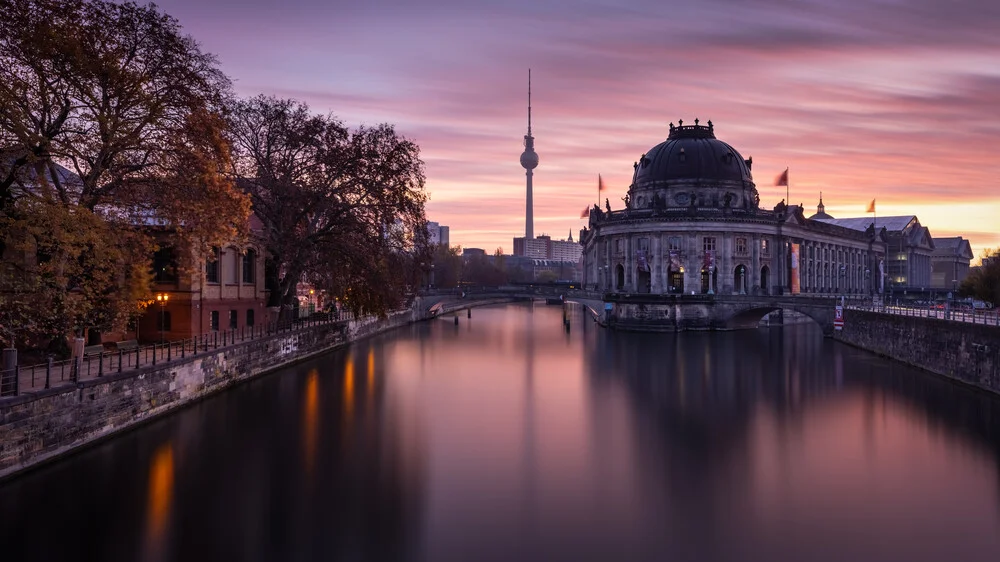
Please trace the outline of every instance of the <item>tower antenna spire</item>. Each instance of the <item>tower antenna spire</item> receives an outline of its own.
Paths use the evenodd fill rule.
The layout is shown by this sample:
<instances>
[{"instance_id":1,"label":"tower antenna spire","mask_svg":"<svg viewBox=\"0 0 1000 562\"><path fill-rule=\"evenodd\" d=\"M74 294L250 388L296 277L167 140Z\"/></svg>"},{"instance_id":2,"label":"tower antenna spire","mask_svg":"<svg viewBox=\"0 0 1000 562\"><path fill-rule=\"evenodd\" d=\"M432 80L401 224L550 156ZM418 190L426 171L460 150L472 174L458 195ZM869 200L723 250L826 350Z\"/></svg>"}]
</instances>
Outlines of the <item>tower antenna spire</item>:
<instances>
[{"instance_id":1,"label":"tower antenna spire","mask_svg":"<svg viewBox=\"0 0 1000 562\"><path fill-rule=\"evenodd\" d=\"M531 136L531 70L529 67L528 72L528 132L528 136Z\"/></svg>"},{"instance_id":2,"label":"tower antenna spire","mask_svg":"<svg viewBox=\"0 0 1000 562\"><path fill-rule=\"evenodd\" d=\"M522 166L526 171L526 205L525 228L525 238L530 239L534 239L533 222L532 179L533 173L533 169L537 167L539 162L538 154L534 151L534 140L531 130L531 72L529 67L528 80L528 126L527 133L524 137L524 150L520 157L520 162Z\"/></svg>"}]
</instances>

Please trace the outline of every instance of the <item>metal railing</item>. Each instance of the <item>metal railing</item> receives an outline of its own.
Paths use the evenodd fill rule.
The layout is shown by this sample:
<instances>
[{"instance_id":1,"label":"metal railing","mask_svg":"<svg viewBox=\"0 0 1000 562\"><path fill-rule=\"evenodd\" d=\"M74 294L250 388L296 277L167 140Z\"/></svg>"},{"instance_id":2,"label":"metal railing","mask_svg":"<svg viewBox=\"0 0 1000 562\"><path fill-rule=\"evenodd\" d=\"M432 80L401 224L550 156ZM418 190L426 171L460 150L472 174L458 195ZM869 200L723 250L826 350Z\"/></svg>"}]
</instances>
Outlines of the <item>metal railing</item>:
<instances>
[{"instance_id":1,"label":"metal railing","mask_svg":"<svg viewBox=\"0 0 1000 562\"><path fill-rule=\"evenodd\" d=\"M0 373L0 399L78 382L84 380L102 377L199 355L224 347L288 332L292 332L326 324L347 323L357 319L350 312L336 313L317 313L290 321L267 323L263 325L205 333L188 339L140 346L130 349L113 350L56 361L51 358L45 363L30 365L17 365L12 369Z\"/></svg>"},{"instance_id":2,"label":"metal railing","mask_svg":"<svg viewBox=\"0 0 1000 562\"><path fill-rule=\"evenodd\" d=\"M894 305L882 305L869 302L865 303L849 302L844 308L901 316L937 319L954 322L959 322L995 326L1000 326L1000 312L996 309L960 309L929 307L917 307Z\"/></svg>"}]
</instances>

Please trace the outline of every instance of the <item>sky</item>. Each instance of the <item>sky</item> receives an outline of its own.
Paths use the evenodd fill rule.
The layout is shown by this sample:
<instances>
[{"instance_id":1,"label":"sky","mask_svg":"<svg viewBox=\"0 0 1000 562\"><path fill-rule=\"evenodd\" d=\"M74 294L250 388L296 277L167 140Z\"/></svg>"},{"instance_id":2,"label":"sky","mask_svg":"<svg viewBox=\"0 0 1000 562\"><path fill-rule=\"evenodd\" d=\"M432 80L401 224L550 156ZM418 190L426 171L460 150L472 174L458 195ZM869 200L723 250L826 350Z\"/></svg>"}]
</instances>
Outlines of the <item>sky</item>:
<instances>
[{"instance_id":1,"label":"sky","mask_svg":"<svg viewBox=\"0 0 1000 562\"><path fill-rule=\"evenodd\" d=\"M814 212L821 191L827 212L838 218L863 216L868 202L875 197L878 216L915 214L934 236L966 236L977 256L985 247L1000 247L1000 4L992 0L654 0L612 1L338 0L161 0L157 5L177 19L207 52L215 54L240 96L264 94L305 100L316 113L331 113L351 126L387 122L420 146L427 173L428 219L450 226L451 245L512 251L512 238L524 234L525 174L519 163L527 122L527 72L532 69L532 128L540 163L534 174L534 230L561 239L585 226L579 211L597 201L597 176L603 176L612 208L620 208L639 155L666 139L670 122L712 119L717 137L753 159L753 172L763 207L770 208L785 197L785 188L773 186L775 177L789 167L790 201Z\"/></svg>"}]
</instances>

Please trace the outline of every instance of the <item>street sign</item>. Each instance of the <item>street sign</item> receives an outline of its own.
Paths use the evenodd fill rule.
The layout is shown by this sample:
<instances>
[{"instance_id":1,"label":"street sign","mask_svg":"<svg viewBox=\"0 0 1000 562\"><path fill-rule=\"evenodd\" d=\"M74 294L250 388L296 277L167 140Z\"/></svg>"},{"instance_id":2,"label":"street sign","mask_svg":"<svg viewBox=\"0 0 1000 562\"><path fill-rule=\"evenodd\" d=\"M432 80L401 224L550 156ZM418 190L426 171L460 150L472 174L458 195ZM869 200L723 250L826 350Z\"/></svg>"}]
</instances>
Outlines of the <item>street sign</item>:
<instances>
[{"instance_id":1,"label":"street sign","mask_svg":"<svg viewBox=\"0 0 1000 562\"><path fill-rule=\"evenodd\" d=\"M844 308L840 305L835 306L834 329L838 331L842 330L844 326Z\"/></svg>"}]
</instances>

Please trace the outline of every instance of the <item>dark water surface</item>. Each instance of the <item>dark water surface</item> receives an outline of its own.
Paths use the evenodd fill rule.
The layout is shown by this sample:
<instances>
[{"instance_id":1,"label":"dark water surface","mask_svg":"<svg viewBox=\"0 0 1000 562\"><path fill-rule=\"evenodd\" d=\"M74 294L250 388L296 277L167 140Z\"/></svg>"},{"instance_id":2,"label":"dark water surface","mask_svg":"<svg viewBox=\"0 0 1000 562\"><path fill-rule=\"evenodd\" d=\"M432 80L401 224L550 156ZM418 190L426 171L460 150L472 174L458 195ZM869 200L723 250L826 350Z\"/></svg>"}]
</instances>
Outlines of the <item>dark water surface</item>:
<instances>
[{"instance_id":1,"label":"dark water surface","mask_svg":"<svg viewBox=\"0 0 1000 562\"><path fill-rule=\"evenodd\" d=\"M611 334L575 315L569 335L563 329L560 307L520 305L477 310L457 327L447 318L402 329L236 388L45 468L0 485L0 560L458 560L803 560L1000 561L1000 401L823 338L815 326L725 333Z\"/></svg>"}]
</instances>

